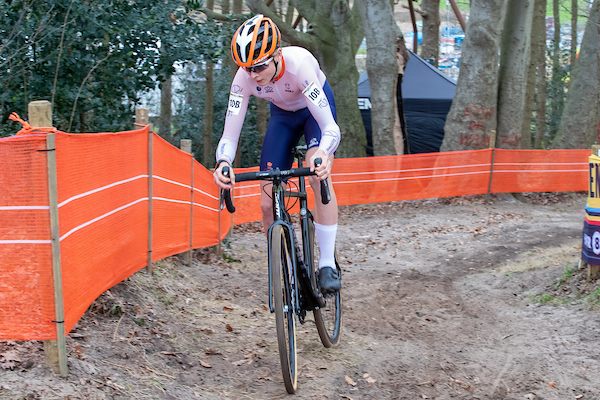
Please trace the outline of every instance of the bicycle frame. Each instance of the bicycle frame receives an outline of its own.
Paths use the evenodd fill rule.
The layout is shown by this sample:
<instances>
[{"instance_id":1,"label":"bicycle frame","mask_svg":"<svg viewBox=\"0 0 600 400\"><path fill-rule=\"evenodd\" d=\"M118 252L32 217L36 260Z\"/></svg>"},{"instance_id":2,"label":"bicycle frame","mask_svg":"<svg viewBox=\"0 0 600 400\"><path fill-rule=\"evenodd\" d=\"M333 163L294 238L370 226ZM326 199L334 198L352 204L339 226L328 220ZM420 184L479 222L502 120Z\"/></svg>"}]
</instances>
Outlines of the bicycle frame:
<instances>
[{"instance_id":1,"label":"bicycle frame","mask_svg":"<svg viewBox=\"0 0 600 400\"><path fill-rule=\"evenodd\" d=\"M302 236L302 251L296 246L289 246L288 250L292 263L294 287L285 289L292 291L294 300L295 314L299 315L302 311L299 299L299 285L306 284L310 285L308 293L313 296L316 303L322 306L323 302L322 298L316 298L317 289L312 283L310 279L306 282L301 282L298 278L298 261L304 263L307 269L312 268L312 254L310 250L309 237L308 229L309 225L310 212L308 209L308 199L306 191L306 182L304 176L300 176L299 179L298 191L286 191L284 184L284 180L280 178L273 179L272 194L272 201L274 221L270 226L268 230L268 245L270 246L272 235L272 230L278 226L282 226L286 236L288 244L294 243L298 245L298 242L295 230L285 206L285 197L294 197L299 199L300 213L300 224ZM271 312L274 312L273 304L272 281L272 265L270 259L268 264L269 282L269 307ZM298 167L303 167L304 161L304 154L297 148L295 154L298 159Z\"/></svg>"}]
</instances>

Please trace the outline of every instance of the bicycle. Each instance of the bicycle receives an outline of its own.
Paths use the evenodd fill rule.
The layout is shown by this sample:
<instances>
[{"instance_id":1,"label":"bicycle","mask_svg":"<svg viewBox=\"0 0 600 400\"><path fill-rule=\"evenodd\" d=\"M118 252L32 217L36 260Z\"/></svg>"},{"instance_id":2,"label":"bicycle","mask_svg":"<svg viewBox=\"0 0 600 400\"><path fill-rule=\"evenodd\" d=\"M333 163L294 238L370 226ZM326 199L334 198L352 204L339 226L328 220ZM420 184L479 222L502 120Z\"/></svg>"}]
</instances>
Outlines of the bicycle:
<instances>
[{"instance_id":1,"label":"bicycle","mask_svg":"<svg viewBox=\"0 0 600 400\"><path fill-rule=\"evenodd\" d=\"M272 196L274 220L268 230L269 306L271 313L275 313L278 346L283 378L287 392L292 395L297 388L296 330L296 317L300 323L304 325L307 312L312 311L321 342L328 348L338 343L341 335L342 325L341 290L332 295L320 294L318 282L318 265L316 255L314 220L312 214L308 209L305 177L315 174L304 163L306 146L296 146L292 151L298 160L298 167L287 170L274 169L267 171L248 172L234 175L236 182L255 180L272 180ZM289 211L298 200L300 204L300 230L302 237L302 246L300 247ZM235 212L230 191L223 189L221 199L231 213ZM324 204L329 203L330 197L327 181L321 182L321 196ZM336 256L335 266L341 279L341 271ZM296 198L292 205L286 204L285 198ZM298 177L298 186L288 179ZM224 167L224 173L230 174L228 167ZM317 166L321 164L321 159L316 159ZM286 185L296 189L286 189Z\"/></svg>"}]
</instances>

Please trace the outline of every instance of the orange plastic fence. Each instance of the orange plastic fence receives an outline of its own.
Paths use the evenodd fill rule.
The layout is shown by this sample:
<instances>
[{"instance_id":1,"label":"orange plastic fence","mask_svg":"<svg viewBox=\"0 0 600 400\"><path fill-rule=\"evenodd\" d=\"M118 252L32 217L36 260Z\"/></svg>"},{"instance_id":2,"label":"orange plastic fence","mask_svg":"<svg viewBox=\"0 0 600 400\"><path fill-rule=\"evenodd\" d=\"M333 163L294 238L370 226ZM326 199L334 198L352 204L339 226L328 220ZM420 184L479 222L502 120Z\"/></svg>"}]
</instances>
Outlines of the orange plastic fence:
<instances>
[{"instance_id":1,"label":"orange plastic fence","mask_svg":"<svg viewBox=\"0 0 600 400\"><path fill-rule=\"evenodd\" d=\"M491 193L541 192L560 191L587 191L589 150L522 150L486 149L481 150L380 157L335 159L331 179L340 205L360 204L417 199L449 197L487 193L490 189L490 176L493 156L494 163ZM261 219L260 204L260 188L258 182L244 182L237 185L234 196L237 210L234 216L234 223L239 224Z\"/></svg>"},{"instance_id":2,"label":"orange plastic fence","mask_svg":"<svg viewBox=\"0 0 600 400\"><path fill-rule=\"evenodd\" d=\"M58 206L65 331L69 332L93 301L103 292L147 265L149 254L149 231L152 245L151 257L153 261L191 249L215 245L224 237L231 225L231 215L219 209L218 191L212 180L212 174L186 153L174 147L145 128L117 133L81 134L55 133L58 186ZM488 193L492 159L494 163L491 192L583 191L588 189L588 158L591 150L564 150L542 151L514 150L479 150L415 155L335 160L332 180L340 205L357 204ZM46 135L34 133L0 139L0 340L41 340L56 339L52 264ZM261 219L258 182L239 183L234 194L237 210L234 223L238 224ZM150 164L152 172L152 191L149 190Z\"/></svg>"},{"instance_id":3,"label":"orange plastic fence","mask_svg":"<svg viewBox=\"0 0 600 400\"><path fill-rule=\"evenodd\" d=\"M60 132L55 133L58 185L58 205L65 322L66 333L70 330L93 301L103 292L148 264L149 201L149 133L147 128L127 132L72 135ZM0 141L0 260L0 340L44 340L56 338L51 245L49 218L48 172L45 134L7 138ZM210 246L219 243L218 191L212 180L212 174L183 152L153 134L153 174L152 261L195 248ZM230 214L222 213L221 238L227 233L231 222Z\"/></svg>"}]
</instances>

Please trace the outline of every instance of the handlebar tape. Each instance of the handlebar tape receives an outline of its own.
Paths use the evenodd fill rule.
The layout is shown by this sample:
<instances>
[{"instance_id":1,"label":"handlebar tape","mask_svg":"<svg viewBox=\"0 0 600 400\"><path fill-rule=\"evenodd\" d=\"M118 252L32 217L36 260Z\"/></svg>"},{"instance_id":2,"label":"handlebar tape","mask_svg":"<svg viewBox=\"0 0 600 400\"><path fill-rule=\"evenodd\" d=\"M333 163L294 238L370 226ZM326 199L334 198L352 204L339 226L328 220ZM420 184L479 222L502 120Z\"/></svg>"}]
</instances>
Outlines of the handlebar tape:
<instances>
[{"instance_id":1,"label":"handlebar tape","mask_svg":"<svg viewBox=\"0 0 600 400\"><path fill-rule=\"evenodd\" d=\"M327 179L320 181L321 198L322 204L327 204L329 203L331 199L328 182ZM321 158L316 158L315 161L315 166L318 167L322 162Z\"/></svg>"},{"instance_id":2,"label":"handlebar tape","mask_svg":"<svg viewBox=\"0 0 600 400\"><path fill-rule=\"evenodd\" d=\"M236 209L235 210L231 196L231 190L229 189L222 189L222 197L225 203L227 209L230 213L234 213ZM222 170L223 175L227 177L231 176L230 175L230 170L229 166L224 166Z\"/></svg>"}]
</instances>

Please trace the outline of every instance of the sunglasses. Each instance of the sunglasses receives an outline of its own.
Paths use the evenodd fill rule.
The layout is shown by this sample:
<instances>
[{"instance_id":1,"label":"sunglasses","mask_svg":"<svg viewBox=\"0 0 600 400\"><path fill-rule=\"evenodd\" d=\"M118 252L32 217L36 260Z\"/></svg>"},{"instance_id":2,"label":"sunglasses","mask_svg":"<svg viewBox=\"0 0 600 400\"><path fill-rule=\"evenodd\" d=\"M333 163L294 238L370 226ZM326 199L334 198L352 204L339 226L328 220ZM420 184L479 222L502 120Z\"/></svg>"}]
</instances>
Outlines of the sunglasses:
<instances>
[{"instance_id":1,"label":"sunglasses","mask_svg":"<svg viewBox=\"0 0 600 400\"><path fill-rule=\"evenodd\" d=\"M249 67L244 67L245 71L249 73L255 72L253 73L259 73L267 69L270 63L273 59L272 57L263 63Z\"/></svg>"}]
</instances>

